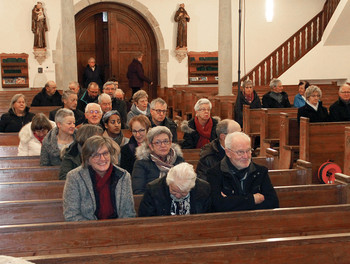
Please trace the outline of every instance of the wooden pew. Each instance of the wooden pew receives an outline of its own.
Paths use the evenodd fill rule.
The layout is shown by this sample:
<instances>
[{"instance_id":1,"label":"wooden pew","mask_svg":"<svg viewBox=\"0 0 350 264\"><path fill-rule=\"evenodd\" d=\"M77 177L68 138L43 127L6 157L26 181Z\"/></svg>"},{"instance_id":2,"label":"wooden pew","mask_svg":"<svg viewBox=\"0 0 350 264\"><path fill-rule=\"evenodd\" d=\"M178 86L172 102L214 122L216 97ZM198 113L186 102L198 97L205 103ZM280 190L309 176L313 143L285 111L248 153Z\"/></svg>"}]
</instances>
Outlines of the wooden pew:
<instances>
[{"instance_id":1,"label":"wooden pew","mask_svg":"<svg viewBox=\"0 0 350 264\"><path fill-rule=\"evenodd\" d=\"M136 249L120 250L113 250L101 253L90 252L52 255L32 257L25 258L26 260L33 261L38 264L62 263L67 264L75 264L82 263L86 264L99 263L170 263L231 263L227 260L234 260L234 263L261 263L278 264L282 263L287 264L298 263L302 264L317 263L347 263L350 256L350 233L319 235L303 237L296 237L272 239L265 239L250 241L239 241L219 242L203 243L199 242L188 245L155 246L153 247L140 246Z\"/></svg>"},{"instance_id":2,"label":"wooden pew","mask_svg":"<svg viewBox=\"0 0 350 264\"><path fill-rule=\"evenodd\" d=\"M19 140L18 133L0 133L0 146L18 146L19 144Z\"/></svg>"},{"instance_id":3,"label":"wooden pew","mask_svg":"<svg viewBox=\"0 0 350 264\"><path fill-rule=\"evenodd\" d=\"M100 252L115 249L122 250L131 249L138 250L142 243L146 243L150 247L156 247L176 245L184 246L199 243L240 241L256 239L286 237L348 232L350 228L350 205L339 205L335 206L325 206L252 211L248 211L195 215L176 217L158 217L127 219L120 219L104 221L92 221L64 223L29 224L0 227L0 253L5 255L22 256L29 256L75 252Z\"/></svg>"},{"instance_id":4,"label":"wooden pew","mask_svg":"<svg viewBox=\"0 0 350 264\"><path fill-rule=\"evenodd\" d=\"M329 160L332 160L339 165L342 170L344 169L344 159L345 145L344 141L345 135L345 127L350 126L350 122L332 122L314 123L310 123L308 118L301 117L300 122L300 159L307 161L312 163L313 183L318 183L317 171L321 165Z\"/></svg>"},{"instance_id":5,"label":"wooden pew","mask_svg":"<svg viewBox=\"0 0 350 264\"><path fill-rule=\"evenodd\" d=\"M345 130L345 145L344 162L344 174L350 175L350 127L346 127Z\"/></svg>"},{"instance_id":6,"label":"wooden pew","mask_svg":"<svg viewBox=\"0 0 350 264\"><path fill-rule=\"evenodd\" d=\"M61 107L59 106L35 106L30 107L30 112L35 113L35 114L38 113L43 113L48 117L49 117L49 113L52 111L57 109Z\"/></svg>"},{"instance_id":7,"label":"wooden pew","mask_svg":"<svg viewBox=\"0 0 350 264\"><path fill-rule=\"evenodd\" d=\"M51 181L58 180L59 173L60 169L60 166L39 166L35 167L29 167L7 168L0 168L0 182L6 183L7 182L13 183L17 182L40 181ZM33 163L35 162L39 162L39 160L32 159ZM24 162L31 162L31 158Z\"/></svg>"},{"instance_id":8,"label":"wooden pew","mask_svg":"<svg viewBox=\"0 0 350 264\"><path fill-rule=\"evenodd\" d=\"M2 146L1 144L0 149L0 157L10 157L17 156L18 152L18 146Z\"/></svg>"},{"instance_id":9,"label":"wooden pew","mask_svg":"<svg viewBox=\"0 0 350 264\"><path fill-rule=\"evenodd\" d=\"M0 168L13 168L28 167L32 167L34 166L39 167L40 165L40 156L6 156L4 157L0 157Z\"/></svg>"}]
</instances>

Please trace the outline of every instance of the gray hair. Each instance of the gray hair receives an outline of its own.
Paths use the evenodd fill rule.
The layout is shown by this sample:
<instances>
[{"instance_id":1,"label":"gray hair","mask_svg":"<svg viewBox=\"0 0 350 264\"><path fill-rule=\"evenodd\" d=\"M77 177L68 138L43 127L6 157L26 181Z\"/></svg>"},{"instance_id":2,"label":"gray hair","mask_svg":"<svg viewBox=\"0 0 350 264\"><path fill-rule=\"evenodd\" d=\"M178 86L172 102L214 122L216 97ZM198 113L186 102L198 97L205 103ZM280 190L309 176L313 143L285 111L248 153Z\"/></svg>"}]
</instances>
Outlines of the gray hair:
<instances>
[{"instance_id":1,"label":"gray hair","mask_svg":"<svg viewBox=\"0 0 350 264\"><path fill-rule=\"evenodd\" d=\"M77 95L74 91L70 90L65 90L62 95L62 103L65 99L66 101L69 97L69 96L73 94L73 95Z\"/></svg>"},{"instance_id":2,"label":"gray hair","mask_svg":"<svg viewBox=\"0 0 350 264\"><path fill-rule=\"evenodd\" d=\"M314 92L316 92L320 95L320 99L322 97L322 93L321 89L318 86L312 85L308 87L305 91L305 96L307 100Z\"/></svg>"},{"instance_id":3,"label":"gray hair","mask_svg":"<svg viewBox=\"0 0 350 264\"><path fill-rule=\"evenodd\" d=\"M270 85L270 89L274 89L273 88L278 86L279 82L280 83L282 82L278 79L274 78L270 81L269 87Z\"/></svg>"},{"instance_id":4,"label":"gray hair","mask_svg":"<svg viewBox=\"0 0 350 264\"><path fill-rule=\"evenodd\" d=\"M80 87L80 84L76 81L70 81L69 83L69 87L70 85L74 85L76 87Z\"/></svg>"},{"instance_id":5,"label":"gray hair","mask_svg":"<svg viewBox=\"0 0 350 264\"><path fill-rule=\"evenodd\" d=\"M85 113L88 113L89 112L89 108L92 106L96 105L101 114L102 114L102 110L99 104L95 103L91 103L87 104L85 109Z\"/></svg>"},{"instance_id":6,"label":"gray hair","mask_svg":"<svg viewBox=\"0 0 350 264\"><path fill-rule=\"evenodd\" d=\"M88 60L89 63L92 59L95 63L96 61L94 57L90 57Z\"/></svg>"},{"instance_id":7,"label":"gray hair","mask_svg":"<svg viewBox=\"0 0 350 264\"><path fill-rule=\"evenodd\" d=\"M124 95L125 94L123 90L119 88L118 89L117 88L115 92L117 92L115 93L119 92L123 94Z\"/></svg>"},{"instance_id":8,"label":"gray hair","mask_svg":"<svg viewBox=\"0 0 350 264\"><path fill-rule=\"evenodd\" d=\"M155 137L161 134L165 134L168 135L170 141L172 141L172 134L168 127L162 126L157 126L150 129L149 130L147 134L147 140L148 144L151 144L153 141L154 137Z\"/></svg>"},{"instance_id":9,"label":"gray hair","mask_svg":"<svg viewBox=\"0 0 350 264\"><path fill-rule=\"evenodd\" d=\"M76 134L76 141L79 145L83 146L83 145L87 139L95 135L101 135L101 137L103 133L103 129L99 126L88 124L83 124L78 130Z\"/></svg>"},{"instance_id":10,"label":"gray hair","mask_svg":"<svg viewBox=\"0 0 350 264\"><path fill-rule=\"evenodd\" d=\"M212 109L212 105L210 101L206 98L202 98L198 100L195 105L194 108L195 111L199 111L201 105L205 104L209 104L210 109Z\"/></svg>"},{"instance_id":11,"label":"gray hair","mask_svg":"<svg viewBox=\"0 0 350 264\"><path fill-rule=\"evenodd\" d=\"M62 124L64 120L64 118L68 116L73 116L74 118L74 112L71 110L66 108L63 108L59 109L56 113L55 117L55 121L56 123L60 123Z\"/></svg>"},{"instance_id":12,"label":"gray hair","mask_svg":"<svg viewBox=\"0 0 350 264\"><path fill-rule=\"evenodd\" d=\"M251 144L251 138L246 134L242 132L237 132L239 131L231 133L230 133L226 136L225 141L225 148L230 149L232 149L234 141L235 141L240 138L240 143L242 140L246 140L250 142Z\"/></svg>"},{"instance_id":13,"label":"gray hair","mask_svg":"<svg viewBox=\"0 0 350 264\"><path fill-rule=\"evenodd\" d=\"M103 86L103 90L108 86L113 85L113 89L114 87L116 90L116 86L114 81L107 81Z\"/></svg>"},{"instance_id":14,"label":"gray hair","mask_svg":"<svg viewBox=\"0 0 350 264\"><path fill-rule=\"evenodd\" d=\"M245 80L243 83L242 87L244 88L249 85L252 85L253 87L253 83L252 80Z\"/></svg>"},{"instance_id":15,"label":"gray hair","mask_svg":"<svg viewBox=\"0 0 350 264\"><path fill-rule=\"evenodd\" d=\"M110 154L110 159L112 164L117 164L118 162L118 156L120 152L120 148L118 144L113 140L109 137L105 137L97 135L94 135L86 140L82 148L82 167L87 168L89 164L89 160L91 156L97 152L101 147L106 146Z\"/></svg>"},{"instance_id":16,"label":"gray hair","mask_svg":"<svg viewBox=\"0 0 350 264\"><path fill-rule=\"evenodd\" d=\"M101 104L103 99L107 99L107 100L111 101L111 97L107 94L106 93L102 93L102 94L98 96L98 103Z\"/></svg>"},{"instance_id":17,"label":"gray hair","mask_svg":"<svg viewBox=\"0 0 350 264\"><path fill-rule=\"evenodd\" d=\"M344 84L340 86L339 91L340 92L342 92L344 87L346 87L350 88L350 85L346 84Z\"/></svg>"},{"instance_id":18,"label":"gray hair","mask_svg":"<svg viewBox=\"0 0 350 264\"><path fill-rule=\"evenodd\" d=\"M219 138L220 134L228 134L230 132L240 131L241 129L240 125L235 121L230 119L223 119L225 120L221 120L217 125L216 129L216 133ZM235 131L227 131L231 123L233 127L233 129Z\"/></svg>"},{"instance_id":19,"label":"gray hair","mask_svg":"<svg viewBox=\"0 0 350 264\"><path fill-rule=\"evenodd\" d=\"M188 163L184 162L181 163L171 168L168 173L166 177L166 181L167 185L173 184L177 186L181 191L186 192L191 190L195 185L196 178L197 176L194 170L193 166Z\"/></svg>"},{"instance_id":20,"label":"gray hair","mask_svg":"<svg viewBox=\"0 0 350 264\"><path fill-rule=\"evenodd\" d=\"M10 102L10 110L11 108L13 112L15 112L14 105L17 101L18 99L22 97L24 99L25 103L26 106L26 102L25 97L23 94L15 94L12 98Z\"/></svg>"},{"instance_id":21,"label":"gray hair","mask_svg":"<svg viewBox=\"0 0 350 264\"><path fill-rule=\"evenodd\" d=\"M158 103L162 105L165 105L167 108L167 103L161 98L157 97L159 98L157 98L153 100L152 101L150 104L150 108L153 109L154 109L155 105Z\"/></svg>"},{"instance_id":22,"label":"gray hair","mask_svg":"<svg viewBox=\"0 0 350 264\"><path fill-rule=\"evenodd\" d=\"M91 87L92 86L97 86L97 89L99 87L97 83L95 82L90 82L88 85L88 89L87 87L88 91Z\"/></svg>"},{"instance_id":23,"label":"gray hair","mask_svg":"<svg viewBox=\"0 0 350 264\"><path fill-rule=\"evenodd\" d=\"M145 97L148 98L148 94L143 90L140 90L135 93L134 94L132 98L133 100L133 102L138 102L141 98Z\"/></svg>"}]
</instances>

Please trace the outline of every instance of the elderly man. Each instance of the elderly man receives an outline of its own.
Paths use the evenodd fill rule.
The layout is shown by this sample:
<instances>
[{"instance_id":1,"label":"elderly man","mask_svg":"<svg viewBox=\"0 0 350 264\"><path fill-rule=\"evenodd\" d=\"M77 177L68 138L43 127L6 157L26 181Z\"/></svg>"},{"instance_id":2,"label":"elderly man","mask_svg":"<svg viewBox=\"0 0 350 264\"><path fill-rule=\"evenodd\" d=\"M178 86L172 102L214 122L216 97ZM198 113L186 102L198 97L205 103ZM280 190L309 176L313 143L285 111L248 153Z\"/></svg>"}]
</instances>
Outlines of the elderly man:
<instances>
[{"instance_id":1,"label":"elderly man","mask_svg":"<svg viewBox=\"0 0 350 264\"><path fill-rule=\"evenodd\" d=\"M330 106L329 111L330 116L330 120L335 122L346 121L350 121L350 86L347 84L343 84L339 89L339 97L337 101Z\"/></svg>"},{"instance_id":2,"label":"elderly man","mask_svg":"<svg viewBox=\"0 0 350 264\"><path fill-rule=\"evenodd\" d=\"M77 106L77 94L73 91L69 90L65 90L63 93L62 98L63 106L62 108L66 108L72 110L74 114L75 118L75 125L77 126L83 123L85 118L84 113L76 108ZM55 121L55 116L58 110L61 109L61 108L59 108L54 110L49 113L49 119L53 121Z\"/></svg>"},{"instance_id":3,"label":"elderly man","mask_svg":"<svg viewBox=\"0 0 350 264\"><path fill-rule=\"evenodd\" d=\"M152 127L160 126L164 126L170 129L171 132L173 136L173 142L177 143L177 126L175 122L166 116L167 110L167 104L164 100L160 98L155 98L150 104L150 113L148 117L151 123Z\"/></svg>"},{"instance_id":4,"label":"elderly man","mask_svg":"<svg viewBox=\"0 0 350 264\"><path fill-rule=\"evenodd\" d=\"M45 87L37 94L35 96L32 101L31 106L62 106L62 102L61 95L56 89L57 89L56 83L53 81L48 81L45 85Z\"/></svg>"},{"instance_id":5,"label":"elderly man","mask_svg":"<svg viewBox=\"0 0 350 264\"><path fill-rule=\"evenodd\" d=\"M227 135L225 141L225 157L215 166L207 171L206 175L211 186L211 192L213 211L218 212L263 209L279 208L279 203L277 195L271 182L269 177L267 168L256 164L251 161L251 141L249 136L241 132L234 132Z\"/></svg>"},{"instance_id":6,"label":"elderly man","mask_svg":"<svg viewBox=\"0 0 350 264\"><path fill-rule=\"evenodd\" d=\"M167 176L156 179L148 184L139 208L139 216L179 215L206 213L210 211L210 187L208 183L196 177L196 174L193 169L193 166L187 163L183 162L170 169Z\"/></svg>"},{"instance_id":7,"label":"elderly man","mask_svg":"<svg viewBox=\"0 0 350 264\"><path fill-rule=\"evenodd\" d=\"M287 93L283 91L283 86L281 81L277 79L272 79L270 83L270 87L271 91L265 94L262 99L262 104L264 108L287 108L291 107L291 105L288 98L288 94Z\"/></svg>"},{"instance_id":8,"label":"elderly man","mask_svg":"<svg viewBox=\"0 0 350 264\"><path fill-rule=\"evenodd\" d=\"M85 110L85 117L86 119L84 123L85 124L100 125L103 129L102 121L101 123L102 115L102 110L99 104L95 103L88 103Z\"/></svg>"},{"instance_id":9,"label":"elderly man","mask_svg":"<svg viewBox=\"0 0 350 264\"><path fill-rule=\"evenodd\" d=\"M241 127L236 121L229 119L224 119L219 122L216 128L216 133L219 137L204 146L201 150L200 155L200 159L198 164L196 170L198 177L207 180L206 173L209 169L213 167L225 157L225 141L226 135L237 131L241 131Z\"/></svg>"},{"instance_id":10,"label":"elderly man","mask_svg":"<svg viewBox=\"0 0 350 264\"><path fill-rule=\"evenodd\" d=\"M78 104L77 108L82 111L85 112L85 108L87 104L94 102L97 102L97 100L99 93L99 87L97 83L93 82L91 82L88 86L87 90L85 92L82 97L78 100Z\"/></svg>"},{"instance_id":11,"label":"elderly man","mask_svg":"<svg viewBox=\"0 0 350 264\"><path fill-rule=\"evenodd\" d=\"M103 86L103 93L104 93L108 94L111 98L112 102L112 108L113 110L117 110L121 115L122 129L123 129L127 126L125 126L127 118L127 107L125 101L119 99L115 97L116 89L117 89L116 84L118 82L111 81L107 81Z\"/></svg>"},{"instance_id":12,"label":"elderly man","mask_svg":"<svg viewBox=\"0 0 350 264\"><path fill-rule=\"evenodd\" d=\"M112 109L112 103L111 98L108 94L104 93L102 93L98 98L98 103L102 109L103 115L109 111L113 110Z\"/></svg>"},{"instance_id":13,"label":"elderly man","mask_svg":"<svg viewBox=\"0 0 350 264\"><path fill-rule=\"evenodd\" d=\"M73 91L77 94L79 100L82 96L83 96L86 90L85 89L81 89L81 88L78 82L74 81L70 81L72 82L69 82L69 89Z\"/></svg>"},{"instance_id":14,"label":"elderly man","mask_svg":"<svg viewBox=\"0 0 350 264\"><path fill-rule=\"evenodd\" d=\"M96 64L96 62L95 58L91 57L90 57L88 61L88 64L85 69L83 75L83 84L85 88L88 87L91 82L95 82L97 84L101 91L102 91L102 88L104 79L103 70L100 66Z\"/></svg>"}]
</instances>

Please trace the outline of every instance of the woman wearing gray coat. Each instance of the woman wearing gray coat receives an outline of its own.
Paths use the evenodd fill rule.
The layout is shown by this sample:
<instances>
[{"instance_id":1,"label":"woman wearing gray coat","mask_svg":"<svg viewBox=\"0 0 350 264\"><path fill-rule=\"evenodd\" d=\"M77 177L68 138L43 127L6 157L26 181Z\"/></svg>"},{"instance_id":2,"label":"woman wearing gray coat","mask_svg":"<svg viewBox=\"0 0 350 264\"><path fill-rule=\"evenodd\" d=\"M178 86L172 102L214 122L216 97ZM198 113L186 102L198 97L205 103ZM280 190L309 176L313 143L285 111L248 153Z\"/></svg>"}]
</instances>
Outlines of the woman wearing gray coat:
<instances>
[{"instance_id":1,"label":"woman wearing gray coat","mask_svg":"<svg viewBox=\"0 0 350 264\"><path fill-rule=\"evenodd\" d=\"M119 146L110 138L99 136L92 136L84 144L82 150L82 165L68 173L63 194L63 210L65 221L79 221L105 219L122 218L135 217L134 201L133 199L130 174L126 171L114 165L116 163L119 150Z\"/></svg>"}]
</instances>

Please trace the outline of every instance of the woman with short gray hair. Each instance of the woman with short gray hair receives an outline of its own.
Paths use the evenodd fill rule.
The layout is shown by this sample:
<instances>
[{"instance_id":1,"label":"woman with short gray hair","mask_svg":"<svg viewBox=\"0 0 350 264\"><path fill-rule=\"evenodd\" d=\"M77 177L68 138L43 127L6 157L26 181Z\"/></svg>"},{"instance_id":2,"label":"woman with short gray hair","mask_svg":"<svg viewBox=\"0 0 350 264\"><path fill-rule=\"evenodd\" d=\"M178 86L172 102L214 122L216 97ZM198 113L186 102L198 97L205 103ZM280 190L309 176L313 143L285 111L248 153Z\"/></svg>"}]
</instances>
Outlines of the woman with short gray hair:
<instances>
[{"instance_id":1,"label":"woman with short gray hair","mask_svg":"<svg viewBox=\"0 0 350 264\"><path fill-rule=\"evenodd\" d=\"M164 177L172 167L184 161L182 152L180 146L172 142L172 133L167 127L161 126L153 127L148 131L146 141L136 148L136 161L132 173L132 185L134 194L143 194L146 188L146 184L158 178Z\"/></svg>"},{"instance_id":2,"label":"woman with short gray hair","mask_svg":"<svg viewBox=\"0 0 350 264\"><path fill-rule=\"evenodd\" d=\"M267 93L263 95L262 102L262 106L265 108L287 108L291 107L287 93L283 91L283 87L282 82L278 79L273 78L275 79L272 79L269 86L270 86L270 91Z\"/></svg>"},{"instance_id":3,"label":"woman with short gray hair","mask_svg":"<svg viewBox=\"0 0 350 264\"><path fill-rule=\"evenodd\" d=\"M116 166L118 151L115 147L117 145L111 138L99 136L91 136L84 144L82 148L82 165L68 173L63 194L63 212L66 221L78 221L107 219L135 217L134 203L131 186L131 181L130 174L126 171Z\"/></svg>"},{"instance_id":4,"label":"woman with short gray hair","mask_svg":"<svg viewBox=\"0 0 350 264\"><path fill-rule=\"evenodd\" d=\"M300 117L305 117L309 118L309 122L327 122L329 121L329 117L327 108L322 106L322 102L320 100L322 96L322 92L320 88L314 85L312 85L308 87L308 88L305 92L306 102L304 106L299 108L298 109L298 124L300 121Z\"/></svg>"},{"instance_id":5,"label":"woman with short gray hair","mask_svg":"<svg viewBox=\"0 0 350 264\"><path fill-rule=\"evenodd\" d=\"M195 113L196 111L196 116L188 121L183 121L181 125L181 129L184 133L184 140L182 144L182 148L187 149L201 148L202 147L213 140L217 137L216 133L216 129L217 123L221 120L218 118L212 118L211 115L212 104L209 100L205 98L200 98L196 103L194 107Z\"/></svg>"}]
</instances>

